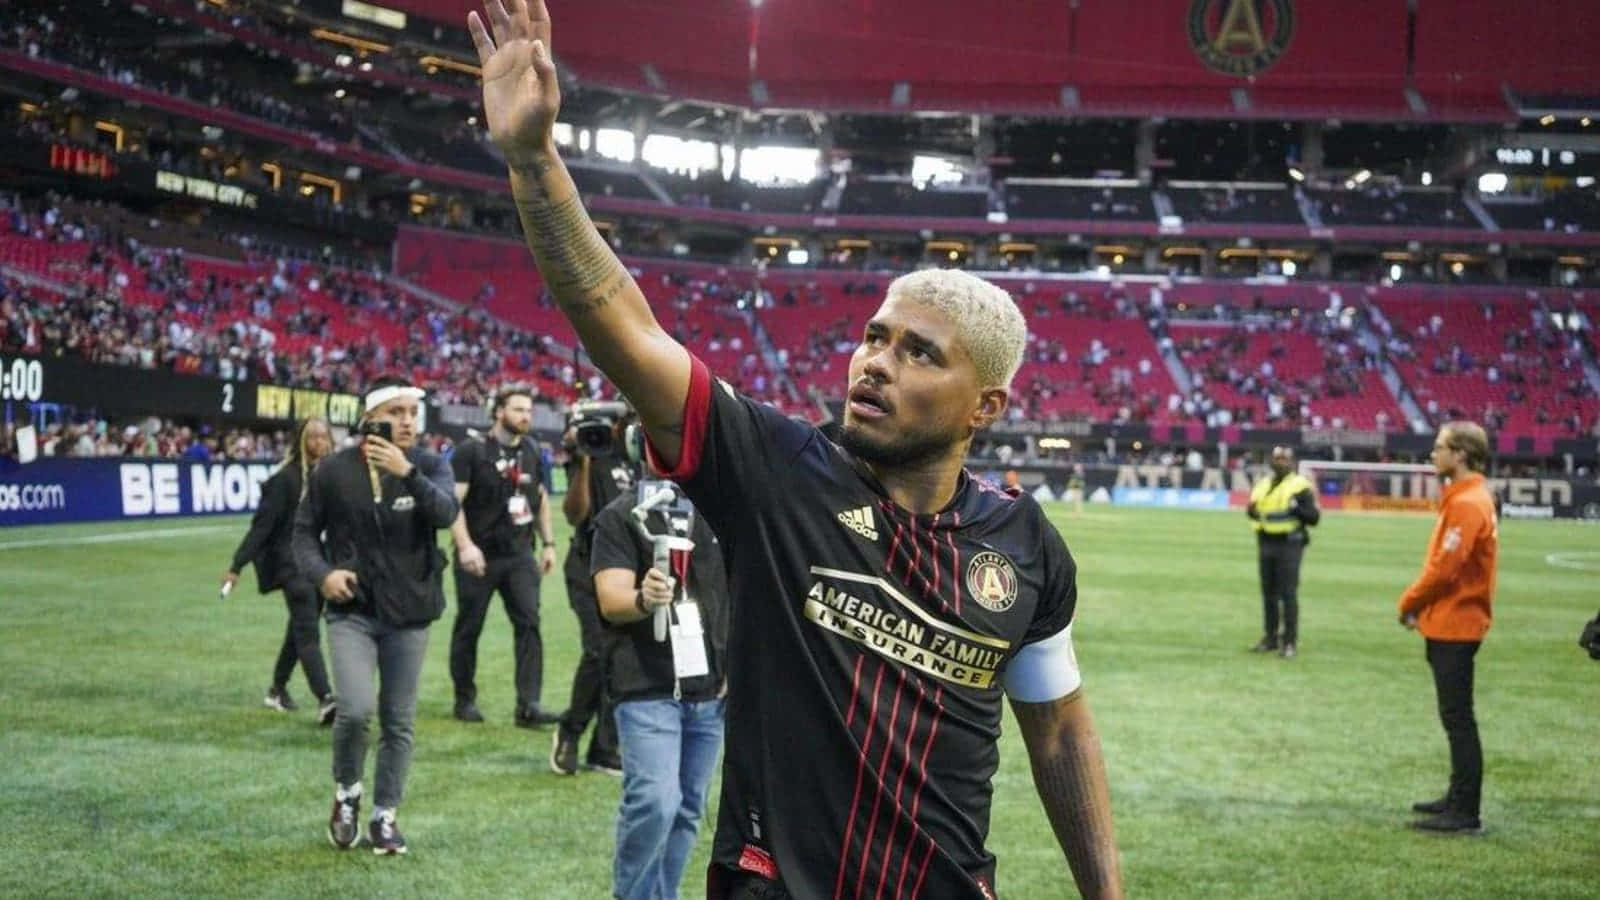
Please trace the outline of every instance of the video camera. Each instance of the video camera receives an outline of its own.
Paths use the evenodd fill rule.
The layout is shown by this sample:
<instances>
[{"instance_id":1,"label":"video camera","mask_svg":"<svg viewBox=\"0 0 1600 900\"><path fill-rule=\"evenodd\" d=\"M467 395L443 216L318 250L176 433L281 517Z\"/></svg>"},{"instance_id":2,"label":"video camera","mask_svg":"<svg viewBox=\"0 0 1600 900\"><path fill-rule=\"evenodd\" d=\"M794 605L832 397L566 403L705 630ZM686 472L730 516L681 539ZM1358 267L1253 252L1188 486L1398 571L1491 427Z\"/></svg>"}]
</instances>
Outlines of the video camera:
<instances>
[{"instance_id":1,"label":"video camera","mask_svg":"<svg viewBox=\"0 0 1600 900\"><path fill-rule=\"evenodd\" d=\"M610 458L618 453L618 444L615 428L616 423L629 414L630 409L626 403L619 401L586 400L575 403L569 411L567 425L575 434L574 451L595 458Z\"/></svg>"}]
</instances>

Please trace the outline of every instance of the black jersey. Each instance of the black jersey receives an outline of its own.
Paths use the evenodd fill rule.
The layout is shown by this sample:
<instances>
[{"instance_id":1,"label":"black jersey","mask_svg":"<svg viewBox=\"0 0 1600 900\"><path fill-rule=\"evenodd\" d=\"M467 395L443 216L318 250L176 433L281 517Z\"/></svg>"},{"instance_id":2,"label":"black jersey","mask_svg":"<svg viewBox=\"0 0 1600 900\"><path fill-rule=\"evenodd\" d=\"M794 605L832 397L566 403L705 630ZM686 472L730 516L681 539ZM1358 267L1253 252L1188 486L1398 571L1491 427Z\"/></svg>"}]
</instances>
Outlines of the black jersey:
<instances>
[{"instance_id":1,"label":"black jersey","mask_svg":"<svg viewBox=\"0 0 1600 900\"><path fill-rule=\"evenodd\" d=\"M914 515L894 504L866 469L816 429L738 395L695 359L685 413L685 437L675 477L722 540L732 592L725 762L712 866L752 871L780 879L794 897L993 897L995 858L985 848L1002 715L1001 674L1021 646L1059 633L1071 622L1076 600L1075 565L1064 543L1031 496L994 490L964 472L951 503L934 515Z\"/></svg>"}]
</instances>

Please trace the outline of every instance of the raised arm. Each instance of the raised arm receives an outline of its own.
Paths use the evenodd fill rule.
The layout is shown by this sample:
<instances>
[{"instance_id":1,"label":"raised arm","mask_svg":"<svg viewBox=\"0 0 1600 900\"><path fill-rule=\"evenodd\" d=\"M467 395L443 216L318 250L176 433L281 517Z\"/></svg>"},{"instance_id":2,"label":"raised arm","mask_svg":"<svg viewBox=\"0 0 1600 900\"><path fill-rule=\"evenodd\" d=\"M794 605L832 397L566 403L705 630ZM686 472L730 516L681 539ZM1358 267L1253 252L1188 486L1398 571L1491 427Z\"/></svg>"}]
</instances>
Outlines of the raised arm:
<instances>
[{"instance_id":1,"label":"raised arm","mask_svg":"<svg viewBox=\"0 0 1600 900\"><path fill-rule=\"evenodd\" d=\"M1080 894L1087 898L1121 898L1123 894L1103 753L1082 689L1058 699L1039 703L1011 701L1029 755L1036 788L1058 841L1064 851Z\"/></svg>"},{"instance_id":2,"label":"raised arm","mask_svg":"<svg viewBox=\"0 0 1600 900\"><path fill-rule=\"evenodd\" d=\"M552 131L560 106L560 92L552 56L550 19L544 0L487 0L484 18L469 12L468 26L481 62L485 114L490 136L506 157L510 170L510 181L526 241L549 290L595 363L633 403L662 463L675 465L682 443L682 418L691 375L688 352L658 325L639 287L593 225L554 143Z\"/></svg>"}]
</instances>

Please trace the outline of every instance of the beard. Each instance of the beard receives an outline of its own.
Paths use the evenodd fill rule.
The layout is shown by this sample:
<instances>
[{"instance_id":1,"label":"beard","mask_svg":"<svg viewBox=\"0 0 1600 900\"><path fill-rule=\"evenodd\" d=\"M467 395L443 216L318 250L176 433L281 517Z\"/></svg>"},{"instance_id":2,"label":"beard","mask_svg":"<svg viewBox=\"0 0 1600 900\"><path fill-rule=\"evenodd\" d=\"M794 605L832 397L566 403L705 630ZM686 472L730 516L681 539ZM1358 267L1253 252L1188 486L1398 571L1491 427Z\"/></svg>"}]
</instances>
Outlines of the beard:
<instances>
[{"instance_id":1,"label":"beard","mask_svg":"<svg viewBox=\"0 0 1600 900\"><path fill-rule=\"evenodd\" d=\"M900 430L888 439L871 436L860 425L844 424L840 434L840 444L855 457L874 466L886 468L903 468L926 463L947 453L954 441L950 436L921 430Z\"/></svg>"}]
</instances>

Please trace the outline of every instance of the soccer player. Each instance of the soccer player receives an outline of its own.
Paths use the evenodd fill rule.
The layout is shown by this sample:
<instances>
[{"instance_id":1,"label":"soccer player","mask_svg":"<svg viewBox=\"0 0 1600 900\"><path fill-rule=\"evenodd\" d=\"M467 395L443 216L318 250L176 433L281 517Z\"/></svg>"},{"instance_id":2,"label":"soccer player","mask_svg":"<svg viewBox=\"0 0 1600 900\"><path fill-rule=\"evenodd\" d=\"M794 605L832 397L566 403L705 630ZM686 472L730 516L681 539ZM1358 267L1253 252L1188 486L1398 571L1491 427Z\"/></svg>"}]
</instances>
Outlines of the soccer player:
<instances>
[{"instance_id":1,"label":"soccer player","mask_svg":"<svg viewBox=\"0 0 1600 900\"><path fill-rule=\"evenodd\" d=\"M1447 482L1421 575L1402 595L1397 606L1401 625L1421 632L1435 685L1438 711L1450 747L1451 773L1447 794L1438 799L1413 804L1413 810L1426 816L1412 824L1422 830L1451 833L1474 832L1480 828L1482 753L1473 704L1475 655L1490 626L1497 567L1498 533L1494 501L1482 473L1488 461L1488 439L1482 427L1472 422L1451 422L1440 428L1431 456L1438 476Z\"/></svg>"},{"instance_id":2,"label":"soccer player","mask_svg":"<svg viewBox=\"0 0 1600 900\"><path fill-rule=\"evenodd\" d=\"M1298 590L1300 567L1304 551L1310 540L1308 529L1321 521L1314 487L1308 479L1294 471L1294 453L1290 447L1278 446L1271 453L1271 474L1264 476L1253 486L1246 512L1257 537L1258 567L1263 604L1264 626L1262 638L1250 649L1254 652L1277 652L1286 660L1297 655L1298 630Z\"/></svg>"},{"instance_id":3,"label":"soccer player","mask_svg":"<svg viewBox=\"0 0 1600 900\"><path fill-rule=\"evenodd\" d=\"M1086 477L1082 464L1074 464L1067 486L1067 492L1074 504L1074 514L1080 516L1083 512L1086 492Z\"/></svg>"},{"instance_id":4,"label":"soccer player","mask_svg":"<svg viewBox=\"0 0 1600 900\"><path fill-rule=\"evenodd\" d=\"M1062 540L1029 495L989 490L961 469L972 436L1003 415L1025 340L1025 323L1008 294L960 272L922 272L892 283L852 359L841 443L735 393L659 326L635 282L590 222L550 135L561 99L550 47L551 24L542 0L490 0L486 14L467 20L481 59L485 109L491 136L504 153L528 244L552 294L596 363L632 401L649 438L651 462L680 483L722 541L730 575L729 687L723 789L708 881L709 897L882 895L985 898L995 896L995 858L985 848L1004 694L1009 696L1030 755L1036 786L1081 892L1096 898L1122 895L1103 759L1071 646L1076 567Z\"/></svg>"}]
</instances>

